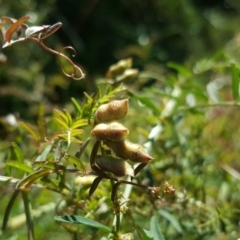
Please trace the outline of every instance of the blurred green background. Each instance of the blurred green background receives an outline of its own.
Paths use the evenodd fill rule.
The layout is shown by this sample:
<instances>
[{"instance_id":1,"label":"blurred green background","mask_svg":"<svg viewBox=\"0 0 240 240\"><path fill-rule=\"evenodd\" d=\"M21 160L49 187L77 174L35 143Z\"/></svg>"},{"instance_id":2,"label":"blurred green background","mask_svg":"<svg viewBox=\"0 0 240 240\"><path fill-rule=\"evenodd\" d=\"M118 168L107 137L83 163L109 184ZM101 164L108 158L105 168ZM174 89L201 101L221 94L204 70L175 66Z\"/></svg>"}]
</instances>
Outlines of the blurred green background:
<instances>
[{"instance_id":1,"label":"blurred green background","mask_svg":"<svg viewBox=\"0 0 240 240\"><path fill-rule=\"evenodd\" d=\"M29 26L53 24L60 21L64 26L46 41L46 45L60 50L64 46L72 45L76 50L77 55L74 61L79 64L87 75L85 80L80 82L70 81L60 74L60 70L55 56L45 52L36 44L30 42L20 43L1 51L8 60L3 60L0 66L1 88L1 104L8 107L1 107L0 115L5 115L10 112L19 112L26 117L30 116L32 110L33 102L29 100L29 94L35 103L44 100L54 103L65 103L71 96L79 98L84 90L91 92L95 90L95 77L103 76L110 65L121 59L129 57L133 58L134 66L142 70L155 69L160 74L170 70L165 66L169 61L191 66L196 61L204 57L209 57L217 51L221 51L230 40L238 33L239 25L239 3L235 1L196 1L184 0L171 3L165 0L157 1L148 1L144 0L136 1L99 1L95 0L67 1L30 1L12 2L1 0L0 16L9 16L17 19L25 15L30 15ZM149 79L149 85L154 80Z\"/></svg>"}]
</instances>

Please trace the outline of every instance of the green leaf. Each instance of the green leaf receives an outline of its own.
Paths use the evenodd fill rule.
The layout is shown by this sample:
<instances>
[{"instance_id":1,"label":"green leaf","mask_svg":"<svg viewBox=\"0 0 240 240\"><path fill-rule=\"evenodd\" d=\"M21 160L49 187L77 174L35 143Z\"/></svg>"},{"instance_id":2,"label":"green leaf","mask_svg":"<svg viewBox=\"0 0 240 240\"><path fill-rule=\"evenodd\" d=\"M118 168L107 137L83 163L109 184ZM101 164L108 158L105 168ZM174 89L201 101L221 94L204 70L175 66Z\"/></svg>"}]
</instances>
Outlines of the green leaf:
<instances>
[{"instance_id":1,"label":"green leaf","mask_svg":"<svg viewBox=\"0 0 240 240\"><path fill-rule=\"evenodd\" d=\"M150 99L150 98L138 96L137 95L133 95L133 97L139 101L153 111L156 115L160 115L160 111L159 110L155 105Z\"/></svg>"},{"instance_id":2,"label":"green leaf","mask_svg":"<svg viewBox=\"0 0 240 240\"><path fill-rule=\"evenodd\" d=\"M83 164L77 157L66 154L65 158L71 163L77 166L77 168L83 172L82 175L86 174L85 173L85 169Z\"/></svg>"},{"instance_id":3,"label":"green leaf","mask_svg":"<svg viewBox=\"0 0 240 240\"><path fill-rule=\"evenodd\" d=\"M19 163L23 163L24 161L23 153L22 152L19 146L14 142L11 143L14 154L15 155L17 160Z\"/></svg>"},{"instance_id":4,"label":"green leaf","mask_svg":"<svg viewBox=\"0 0 240 240\"><path fill-rule=\"evenodd\" d=\"M25 172L29 173L33 173L35 171L30 167L28 166L24 163L22 163L14 161L10 161L6 162L6 165L9 166L17 168L17 169L22 170Z\"/></svg>"},{"instance_id":5,"label":"green leaf","mask_svg":"<svg viewBox=\"0 0 240 240\"><path fill-rule=\"evenodd\" d=\"M188 70L190 69L188 69L182 65L174 62L168 62L167 65L168 67L173 69L177 71L180 75L186 78L186 77L190 77L191 76L191 72Z\"/></svg>"},{"instance_id":6,"label":"green leaf","mask_svg":"<svg viewBox=\"0 0 240 240\"><path fill-rule=\"evenodd\" d=\"M65 129L69 129L70 127L68 117L65 113L56 109L54 111L55 118L53 118L59 121L61 125L63 125Z\"/></svg>"},{"instance_id":7,"label":"green leaf","mask_svg":"<svg viewBox=\"0 0 240 240\"><path fill-rule=\"evenodd\" d=\"M43 151L39 157L40 157L39 160L40 161L45 161L46 160L48 155L50 152L52 148L52 145L50 144L48 145L47 145L45 149Z\"/></svg>"},{"instance_id":8,"label":"green leaf","mask_svg":"<svg viewBox=\"0 0 240 240\"><path fill-rule=\"evenodd\" d=\"M65 168L65 166L61 165L57 162L41 161L37 161L39 162L35 162L34 165L35 166L44 168L53 169L59 169L64 170Z\"/></svg>"},{"instance_id":9,"label":"green leaf","mask_svg":"<svg viewBox=\"0 0 240 240\"><path fill-rule=\"evenodd\" d=\"M80 119L76 121L72 124L71 128L74 129L88 125L88 120L86 119Z\"/></svg>"},{"instance_id":10,"label":"green leaf","mask_svg":"<svg viewBox=\"0 0 240 240\"><path fill-rule=\"evenodd\" d=\"M66 116L67 116L68 124L71 128L72 124L72 118L68 110L66 109L63 110Z\"/></svg>"},{"instance_id":11,"label":"green leaf","mask_svg":"<svg viewBox=\"0 0 240 240\"><path fill-rule=\"evenodd\" d=\"M71 98L71 100L76 111L78 116L81 116L82 112L82 111L81 107L75 99L76 98Z\"/></svg>"},{"instance_id":12,"label":"green leaf","mask_svg":"<svg viewBox=\"0 0 240 240\"><path fill-rule=\"evenodd\" d=\"M156 217L154 216L152 216L150 223L150 231L152 235L154 240L165 240L165 239L159 227L159 224Z\"/></svg>"},{"instance_id":13,"label":"green leaf","mask_svg":"<svg viewBox=\"0 0 240 240\"><path fill-rule=\"evenodd\" d=\"M171 214L168 212L164 210L159 210L158 213L163 217L168 220L171 224L179 233L183 233L183 230L177 219Z\"/></svg>"},{"instance_id":14,"label":"green leaf","mask_svg":"<svg viewBox=\"0 0 240 240\"><path fill-rule=\"evenodd\" d=\"M150 231L145 229L144 228L142 232L143 236L143 240L153 240L153 237Z\"/></svg>"},{"instance_id":15,"label":"green leaf","mask_svg":"<svg viewBox=\"0 0 240 240\"><path fill-rule=\"evenodd\" d=\"M238 99L239 95L239 71L235 64L233 63L231 63L232 80L232 92L234 100Z\"/></svg>"},{"instance_id":16,"label":"green leaf","mask_svg":"<svg viewBox=\"0 0 240 240\"><path fill-rule=\"evenodd\" d=\"M12 197L11 197L9 202L8 203L7 208L6 206L4 214L3 218L1 231L2 230L6 230L8 222L10 215L11 212L14 205L14 203L16 200L20 192L19 190L15 190L13 193Z\"/></svg>"},{"instance_id":17,"label":"green leaf","mask_svg":"<svg viewBox=\"0 0 240 240\"><path fill-rule=\"evenodd\" d=\"M121 92L122 91L127 89L123 86L121 85L119 86L118 87L113 89L113 90L108 92L107 94L103 95L104 96L100 99L99 100L100 105L104 103L108 102L116 97L117 93Z\"/></svg>"},{"instance_id":18,"label":"green leaf","mask_svg":"<svg viewBox=\"0 0 240 240\"><path fill-rule=\"evenodd\" d=\"M107 226L100 223L96 221L83 217L75 215L64 215L62 216L56 216L53 218L57 221L73 224L82 224L99 229L101 229L109 233L113 232L112 231L112 229Z\"/></svg>"},{"instance_id":19,"label":"green leaf","mask_svg":"<svg viewBox=\"0 0 240 240\"><path fill-rule=\"evenodd\" d=\"M18 182L16 186L16 189L25 188L29 188L31 184L32 184L37 180L42 177L50 174L54 172L53 170L51 170L41 169L29 175L23 179Z\"/></svg>"},{"instance_id":20,"label":"green leaf","mask_svg":"<svg viewBox=\"0 0 240 240\"><path fill-rule=\"evenodd\" d=\"M64 129L68 130L69 128L68 123L63 120L64 119L58 118L54 118L54 120L56 120Z\"/></svg>"},{"instance_id":21,"label":"green leaf","mask_svg":"<svg viewBox=\"0 0 240 240\"><path fill-rule=\"evenodd\" d=\"M85 132L81 129L75 129L71 131L71 137L78 135L80 135L84 133Z\"/></svg>"},{"instance_id":22,"label":"green leaf","mask_svg":"<svg viewBox=\"0 0 240 240\"><path fill-rule=\"evenodd\" d=\"M80 158L83 153L85 150L87 146L91 140L91 138L89 138L83 143L82 144L80 147L78 151L75 155L75 157Z\"/></svg>"}]
</instances>

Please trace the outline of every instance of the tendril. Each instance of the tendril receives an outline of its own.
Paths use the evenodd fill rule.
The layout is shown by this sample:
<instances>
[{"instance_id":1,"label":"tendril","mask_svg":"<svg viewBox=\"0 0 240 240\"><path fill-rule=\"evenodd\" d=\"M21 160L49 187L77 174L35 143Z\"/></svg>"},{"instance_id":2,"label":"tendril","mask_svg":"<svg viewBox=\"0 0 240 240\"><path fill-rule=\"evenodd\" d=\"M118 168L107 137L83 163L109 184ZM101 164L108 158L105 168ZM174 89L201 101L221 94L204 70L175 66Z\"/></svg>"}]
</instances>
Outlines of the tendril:
<instances>
[{"instance_id":1,"label":"tendril","mask_svg":"<svg viewBox=\"0 0 240 240\"><path fill-rule=\"evenodd\" d=\"M84 78L85 76L85 75L82 71L80 67L79 67L75 64L74 64L72 60L62 53L52 49L46 46L41 39L34 38L30 38L33 40L37 42L46 50L56 55L57 55L59 64L64 75L71 78L75 80L80 80ZM61 57L62 57L68 61L68 63L72 65L73 69L73 73L71 74L66 73L64 69L63 68L60 58ZM71 56L75 57L76 56L76 52L74 48L70 46L67 46L62 49L70 49L75 53ZM76 77L77 73L80 73L80 77Z\"/></svg>"}]
</instances>

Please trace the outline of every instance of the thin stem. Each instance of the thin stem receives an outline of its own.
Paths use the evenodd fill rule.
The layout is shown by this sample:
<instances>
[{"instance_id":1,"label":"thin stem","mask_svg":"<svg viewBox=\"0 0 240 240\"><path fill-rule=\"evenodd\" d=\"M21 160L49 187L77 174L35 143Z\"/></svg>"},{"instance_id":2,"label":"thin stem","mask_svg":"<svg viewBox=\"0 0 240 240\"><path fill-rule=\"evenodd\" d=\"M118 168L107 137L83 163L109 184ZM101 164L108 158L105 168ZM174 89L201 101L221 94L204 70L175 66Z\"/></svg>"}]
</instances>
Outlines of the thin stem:
<instances>
[{"instance_id":1,"label":"thin stem","mask_svg":"<svg viewBox=\"0 0 240 240\"><path fill-rule=\"evenodd\" d=\"M84 78L85 76L80 67L73 63L72 60L65 55L46 46L43 42L41 38L29 37L27 38L20 38L16 40L11 40L10 42L6 42L5 44L1 46L1 49L11 46L11 45L16 43L25 41L30 40L36 42L42 46L45 50L54 54L58 56L59 64L60 64L62 71L65 76L73 78L75 80L80 80ZM72 66L74 70L75 71L71 74L66 73L63 68L60 60L59 59L61 57L67 60ZM73 57L76 55L74 48L68 46L63 49L70 49L74 52ZM80 74L80 77L76 77L77 72L81 73Z\"/></svg>"},{"instance_id":2,"label":"thin stem","mask_svg":"<svg viewBox=\"0 0 240 240\"><path fill-rule=\"evenodd\" d=\"M22 194L24 206L25 211L26 219L28 234L28 240L34 240L34 228L32 212L31 205L29 198L28 192L22 191Z\"/></svg>"},{"instance_id":3,"label":"thin stem","mask_svg":"<svg viewBox=\"0 0 240 240\"><path fill-rule=\"evenodd\" d=\"M122 214L116 214L115 217L116 221L115 222L115 229L118 234L120 230L120 228L121 218Z\"/></svg>"},{"instance_id":4,"label":"thin stem","mask_svg":"<svg viewBox=\"0 0 240 240\"><path fill-rule=\"evenodd\" d=\"M4 214L3 222L2 225L2 229L3 231L6 230L10 214L15 201L20 191L21 190L15 190L9 202L8 203L6 210Z\"/></svg>"},{"instance_id":5,"label":"thin stem","mask_svg":"<svg viewBox=\"0 0 240 240\"><path fill-rule=\"evenodd\" d=\"M234 101L232 102L223 102L211 104L196 105L191 107L181 107L174 111L174 113L179 112L185 111L189 111L201 108L205 108L218 107L240 107L240 102L236 102Z\"/></svg>"}]
</instances>

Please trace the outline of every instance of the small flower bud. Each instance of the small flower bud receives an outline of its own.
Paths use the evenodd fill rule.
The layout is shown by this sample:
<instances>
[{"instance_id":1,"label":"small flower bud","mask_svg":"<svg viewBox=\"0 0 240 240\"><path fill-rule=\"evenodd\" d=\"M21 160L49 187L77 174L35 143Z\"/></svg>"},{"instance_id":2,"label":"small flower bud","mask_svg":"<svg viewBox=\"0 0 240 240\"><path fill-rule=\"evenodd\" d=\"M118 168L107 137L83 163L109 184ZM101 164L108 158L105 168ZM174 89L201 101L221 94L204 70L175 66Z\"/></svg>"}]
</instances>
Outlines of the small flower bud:
<instances>
[{"instance_id":1,"label":"small flower bud","mask_svg":"<svg viewBox=\"0 0 240 240\"><path fill-rule=\"evenodd\" d=\"M116 142L110 141L105 141L105 144L110 147L117 156L124 159L128 159L134 162L146 163L153 159L150 155L148 155L144 148L141 145L129 142L130 141L123 140L121 141Z\"/></svg>"},{"instance_id":2,"label":"small flower bud","mask_svg":"<svg viewBox=\"0 0 240 240\"><path fill-rule=\"evenodd\" d=\"M108 103L104 104L101 105L97 110L95 114L95 123L100 123L112 121L117 120L119 120L125 117L128 111L128 99L123 99L125 100L114 100Z\"/></svg>"},{"instance_id":3,"label":"small flower bud","mask_svg":"<svg viewBox=\"0 0 240 240\"><path fill-rule=\"evenodd\" d=\"M120 177L128 175L134 177L134 170L131 165L127 162L125 160L116 158L109 156L102 156L98 155L97 157L96 155L96 163L99 167L100 169L104 171L113 173L115 175Z\"/></svg>"},{"instance_id":4,"label":"small flower bud","mask_svg":"<svg viewBox=\"0 0 240 240\"><path fill-rule=\"evenodd\" d=\"M95 126L93 130L91 131L91 135L95 136L98 140L103 141L109 140L114 141L118 141L123 139L129 133L128 129L121 124L116 122L111 122L113 123L107 124L101 123Z\"/></svg>"}]
</instances>

